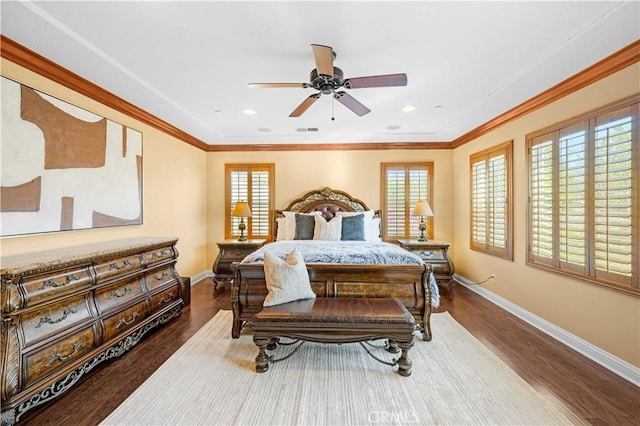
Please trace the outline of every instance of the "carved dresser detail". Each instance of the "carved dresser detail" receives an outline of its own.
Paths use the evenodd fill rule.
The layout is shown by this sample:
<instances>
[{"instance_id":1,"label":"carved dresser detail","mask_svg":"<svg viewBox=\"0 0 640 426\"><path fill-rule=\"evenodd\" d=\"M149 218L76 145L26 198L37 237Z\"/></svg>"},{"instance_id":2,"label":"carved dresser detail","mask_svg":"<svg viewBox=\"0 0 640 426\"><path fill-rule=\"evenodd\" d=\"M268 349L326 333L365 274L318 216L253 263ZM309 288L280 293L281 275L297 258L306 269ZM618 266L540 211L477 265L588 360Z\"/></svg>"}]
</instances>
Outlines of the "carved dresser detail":
<instances>
[{"instance_id":1,"label":"carved dresser detail","mask_svg":"<svg viewBox=\"0 0 640 426\"><path fill-rule=\"evenodd\" d=\"M183 304L180 278L175 269L178 253L175 247L177 237L142 237L6 257L1 258L1 298L0 367L1 373L0 392L2 404L2 425L14 424L27 411L51 400L68 390L81 378L102 362L121 355L136 344L149 330L180 314Z\"/></svg>"}]
</instances>

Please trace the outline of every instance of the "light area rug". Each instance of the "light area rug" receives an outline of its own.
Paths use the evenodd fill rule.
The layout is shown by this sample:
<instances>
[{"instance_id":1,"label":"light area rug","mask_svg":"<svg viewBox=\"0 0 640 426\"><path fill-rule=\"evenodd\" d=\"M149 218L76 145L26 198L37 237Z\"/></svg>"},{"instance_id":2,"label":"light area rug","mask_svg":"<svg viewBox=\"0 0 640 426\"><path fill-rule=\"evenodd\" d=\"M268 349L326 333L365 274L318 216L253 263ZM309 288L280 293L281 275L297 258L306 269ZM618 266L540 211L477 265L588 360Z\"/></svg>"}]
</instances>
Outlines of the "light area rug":
<instances>
[{"instance_id":1,"label":"light area rug","mask_svg":"<svg viewBox=\"0 0 640 426\"><path fill-rule=\"evenodd\" d=\"M564 414L562 409L546 400L460 325L447 313L432 314L433 341L427 343L419 338L408 354L413 363L412 376L403 377L396 373L397 369L377 362L358 344L323 344L307 342L290 358L270 365L268 372L255 373L255 357L258 351L249 332L245 332L237 339L230 338L232 312L220 311L151 376L101 424L108 425L379 425L387 424L524 425L546 425L569 424L576 420ZM280 347L275 351L276 355L286 354L293 347ZM380 350L379 354L390 360L397 356Z\"/></svg>"}]
</instances>

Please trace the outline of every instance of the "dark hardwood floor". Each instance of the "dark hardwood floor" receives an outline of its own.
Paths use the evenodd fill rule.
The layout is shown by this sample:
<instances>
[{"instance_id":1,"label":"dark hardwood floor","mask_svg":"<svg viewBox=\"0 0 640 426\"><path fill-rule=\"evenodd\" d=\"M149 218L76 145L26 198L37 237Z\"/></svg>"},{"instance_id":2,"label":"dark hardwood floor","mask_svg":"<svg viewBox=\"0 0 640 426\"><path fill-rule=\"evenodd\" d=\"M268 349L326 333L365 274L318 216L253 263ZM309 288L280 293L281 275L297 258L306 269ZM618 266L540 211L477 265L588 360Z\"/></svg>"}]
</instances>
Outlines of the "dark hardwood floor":
<instances>
[{"instance_id":1,"label":"dark hardwood floor","mask_svg":"<svg viewBox=\"0 0 640 426\"><path fill-rule=\"evenodd\" d=\"M454 289L455 297L451 297L443 290L441 307L435 312L448 311L452 316L546 398L561 401L564 408L587 423L596 425L615 424L640 424L640 389L529 325L464 287L457 285ZM191 305L184 309L183 315L148 335L136 346L121 358L105 364L60 398L25 415L19 423L32 425L97 424L116 408L189 338L221 309L230 309L229 291L213 299L211 280L205 280L191 287Z\"/></svg>"}]
</instances>

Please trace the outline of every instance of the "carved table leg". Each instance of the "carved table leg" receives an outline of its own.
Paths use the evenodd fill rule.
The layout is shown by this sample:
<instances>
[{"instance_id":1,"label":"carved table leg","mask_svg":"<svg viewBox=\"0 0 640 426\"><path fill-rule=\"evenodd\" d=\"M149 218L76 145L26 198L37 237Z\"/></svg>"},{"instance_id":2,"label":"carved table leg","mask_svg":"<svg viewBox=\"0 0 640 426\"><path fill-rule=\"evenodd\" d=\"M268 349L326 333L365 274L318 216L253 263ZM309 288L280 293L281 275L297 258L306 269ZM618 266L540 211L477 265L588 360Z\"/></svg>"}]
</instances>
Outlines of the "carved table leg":
<instances>
[{"instance_id":1,"label":"carved table leg","mask_svg":"<svg viewBox=\"0 0 640 426\"><path fill-rule=\"evenodd\" d=\"M254 343L259 347L259 353L255 359L256 363L256 372L261 373L266 372L269 367L269 357L266 353L266 347L270 339L266 338L258 338L254 337Z\"/></svg>"}]
</instances>

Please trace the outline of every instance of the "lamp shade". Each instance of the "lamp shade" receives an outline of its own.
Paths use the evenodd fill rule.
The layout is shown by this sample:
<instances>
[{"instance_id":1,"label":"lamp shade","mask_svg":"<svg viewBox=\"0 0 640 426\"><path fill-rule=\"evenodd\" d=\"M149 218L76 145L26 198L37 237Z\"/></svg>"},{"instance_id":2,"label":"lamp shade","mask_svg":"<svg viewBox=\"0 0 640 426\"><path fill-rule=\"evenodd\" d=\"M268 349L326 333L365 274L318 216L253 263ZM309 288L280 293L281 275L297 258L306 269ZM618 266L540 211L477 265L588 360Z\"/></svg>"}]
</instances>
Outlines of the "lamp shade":
<instances>
[{"instance_id":1,"label":"lamp shade","mask_svg":"<svg viewBox=\"0 0 640 426\"><path fill-rule=\"evenodd\" d=\"M415 216L428 217L432 217L433 213L429 204L428 201L418 201L416 204L412 213Z\"/></svg>"},{"instance_id":2,"label":"lamp shade","mask_svg":"<svg viewBox=\"0 0 640 426\"><path fill-rule=\"evenodd\" d=\"M232 216L243 217L249 217L253 216L248 203L244 201L238 201L233 209Z\"/></svg>"}]
</instances>

